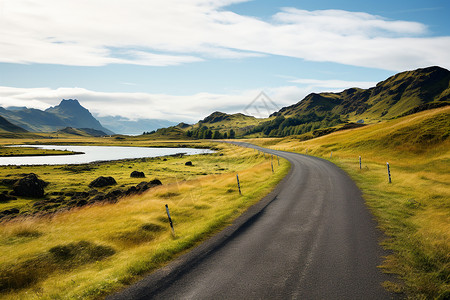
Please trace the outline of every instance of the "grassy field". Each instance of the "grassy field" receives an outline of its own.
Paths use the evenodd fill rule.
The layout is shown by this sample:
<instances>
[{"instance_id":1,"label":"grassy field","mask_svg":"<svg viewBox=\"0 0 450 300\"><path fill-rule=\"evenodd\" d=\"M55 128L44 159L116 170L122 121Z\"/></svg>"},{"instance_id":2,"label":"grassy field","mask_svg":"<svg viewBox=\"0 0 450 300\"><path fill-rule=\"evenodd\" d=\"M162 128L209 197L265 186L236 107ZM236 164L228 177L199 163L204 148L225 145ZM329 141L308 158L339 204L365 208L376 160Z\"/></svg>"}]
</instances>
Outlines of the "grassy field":
<instances>
[{"instance_id":1,"label":"grassy field","mask_svg":"<svg viewBox=\"0 0 450 300\"><path fill-rule=\"evenodd\" d=\"M348 172L362 190L367 204L387 237L381 244L387 249L392 250L392 255L387 256L382 267L384 271L396 274L403 280L399 282L386 282L385 286L392 291L405 292L411 299L448 299L450 295L450 129L450 107L421 112L417 114L356 129L342 131L307 141L300 141L303 137L293 137L281 139L260 140L256 139L252 142L268 147L322 157L330 160ZM387 161L390 165L392 183L388 184ZM362 168L359 167L359 155L362 160Z\"/></svg>"},{"instance_id":2,"label":"grassy field","mask_svg":"<svg viewBox=\"0 0 450 300\"><path fill-rule=\"evenodd\" d=\"M26 156L36 156L59 155L68 155L75 154L74 152L61 150L43 149L36 148L32 147L0 147L0 157Z\"/></svg>"},{"instance_id":3,"label":"grassy field","mask_svg":"<svg viewBox=\"0 0 450 300\"><path fill-rule=\"evenodd\" d=\"M83 166L51 166L11 168L1 168L2 176L16 172L24 173L33 172L50 183L46 191L85 189L87 183L98 175L113 176L120 185L135 184L143 180L129 177L131 171L136 169L145 173L148 179L159 178L164 185L153 188L142 194L123 198L116 204L102 203L69 210L46 216L20 217L0 224L0 297L7 299L92 299L99 298L137 280L215 233L268 193L287 173L290 165L282 159L272 174L270 161L252 150L227 144L218 144L214 154L185 157L168 157L166 161L161 158L112 162L97 165L86 171ZM132 144L151 145L151 141L125 141L93 139L84 142L95 144ZM176 236L171 236L164 204L169 205L174 224ZM6 204L11 206L15 201L20 202L21 210L36 200L28 199L19 199ZM242 191L240 196L236 184L236 173L239 173ZM193 166L184 165L187 160L192 161ZM66 142L77 143L72 139ZM211 144L200 144L205 147Z\"/></svg>"}]
</instances>

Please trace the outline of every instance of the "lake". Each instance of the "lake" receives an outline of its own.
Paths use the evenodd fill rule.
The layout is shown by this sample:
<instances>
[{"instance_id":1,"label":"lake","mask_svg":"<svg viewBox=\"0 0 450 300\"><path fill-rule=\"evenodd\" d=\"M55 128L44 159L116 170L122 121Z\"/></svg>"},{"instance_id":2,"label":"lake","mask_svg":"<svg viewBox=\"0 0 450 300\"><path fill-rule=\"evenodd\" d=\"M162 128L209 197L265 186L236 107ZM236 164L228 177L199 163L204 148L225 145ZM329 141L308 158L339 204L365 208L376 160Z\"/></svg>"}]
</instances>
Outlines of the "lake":
<instances>
[{"instance_id":1,"label":"lake","mask_svg":"<svg viewBox=\"0 0 450 300\"><path fill-rule=\"evenodd\" d=\"M82 152L85 154L65 155L37 156L5 157L0 157L0 165L50 165L73 164L80 164L89 163L97 161L105 161L127 159L143 158L165 156L182 153L186 155L191 155L213 153L214 151L207 149L185 148L161 148L139 147L98 146L82 146L48 145L21 145L18 147L36 147L44 149L66 150L76 152Z\"/></svg>"}]
</instances>

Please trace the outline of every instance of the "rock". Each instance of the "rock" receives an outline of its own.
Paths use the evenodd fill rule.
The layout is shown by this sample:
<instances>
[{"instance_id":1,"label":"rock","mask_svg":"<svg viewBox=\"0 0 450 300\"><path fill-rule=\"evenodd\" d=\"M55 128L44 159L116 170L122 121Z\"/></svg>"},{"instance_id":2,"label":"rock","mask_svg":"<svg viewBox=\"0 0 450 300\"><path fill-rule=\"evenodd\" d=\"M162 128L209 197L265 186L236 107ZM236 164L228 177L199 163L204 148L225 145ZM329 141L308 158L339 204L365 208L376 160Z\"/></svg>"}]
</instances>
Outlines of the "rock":
<instances>
[{"instance_id":1,"label":"rock","mask_svg":"<svg viewBox=\"0 0 450 300\"><path fill-rule=\"evenodd\" d=\"M190 161L188 161L184 164L187 166L193 166L192 162Z\"/></svg>"},{"instance_id":2,"label":"rock","mask_svg":"<svg viewBox=\"0 0 450 300\"><path fill-rule=\"evenodd\" d=\"M18 212L20 211L16 208L13 208L11 209L2 211L2 214L7 215L11 215L20 213Z\"/></svg>"},{"instance_id":3,"label":"rock","mask_svg":"<svg viewBox=\"0 0 450 300\"><path fill-rule=\"evenodd\" d=\"M139 190L137 191L141 193L146 190L150 188L148 182L143 182L139 183L136 187L136 189Z\"/></svg>"},{"instance_id":4,"label":"rock","mask_svg":"<svg viewBox=\"0 0 450 300\"><path fill-rule=\"evenodd\" d=\"M11 186L15 184L18 180L19 179L3 179L2 181L1 179L1 184L4 185Z\"/></svg>"},{"instance_id":5,"label":"rock","mask_svg":"<svg viewBox=\"0 0 450 300\"><path fill-rule=\"evenodd\" d=\"M71 199L73 200L78 199L78 200L83 199L85 199L89 197L89 193L85 192L75 192L72 197Z\"/></svg>"},{"instance_id":6,"label":"rock","mask_svg":"<svg viewBox=\"0 0 450 300\"><path fill-rule=\"evenodd\" d=\"M162 185L162 182L158 179L154 179L150 181L149 184L153 186Z\"/></svg>"},{"instance_id":7,"label":"rock","mask_svg":"<svg viewBox=\"0 0 450 300\"><path fill-rule=\"evenodd\" d=\"M11 200L16 200L17 198L4 193L3 193L1 194L0 195L0 203L5 202L7 202Z\"/></svg>"},{"instance_id":8,"label":"rock","mask_svg":"<svg viewBox=\"0 0 450 300\"><path fill-rule=\"evenodd\" d=\"M137 193L137 188L135 186L131 186L125 193L126 195L130 195L136 193Z\"/></svg>"},{"instance_id":9,"label":"rock","mask_svg":"<svg viewBox=\"0 0 450 300\"><path fill-rule=\"evenodd\" d=\"M133 171L130 175L130 177L137 178L145 178L145 174L142 172L137 171Z\"/></svg>"},{"instance_id":10,"label":"rock","mask_svg":"<svg viewBox=\"0 0 450 300\"><path fill-rule=\"evenodd\" d=\"M23 178L18 180L13 186L14 195L20 196L31 197L39 198L44 196L44 188L47 184L42 180L38 179L37 174L31 173Z\"/></svg>"},{"instance_id":11,"label":"rock","mask_svg":"<svg viewBox=\"0 0 450 300\"><path fill-rule=\"evenodd\" d=\"M34 203L33 206L34 207L39 207L43 206L47 204L47 201L38 201Z\"/></svg>"},{"instance_id":12,"label":"rock","mask_svg":"<svg viewBox=\"0 0 450 300\"><path fill-rule=\"evenodd\" d=\"M117 184L116 180L112 177L106 177L100 176L89 184L89 187L103 187Z\"/></svg>"},{"instance_id":13,"label":"rock","mask_svg":"<svg viewBox=\"0 0 450 300\"><path fill-rule=\"evenodd\" d=\"M82 199L83 200L79 200L76 205L77 207L81 207L87 205L88 203L86 200Z\"/></svg>"},{"instance_id":14,"label":"rock","mask_svg":"<svg viewBox=\"0 0 450 300\"><path fill-rule=\"evenodd\" d=\"M91 200L95 202L99 201L103 201L105 199L105 195L103 193L99 193L95 195Z\"/></svg>"},{"instance_id":15,"label":"rock","mask_svg":"<svg viewBox=\"0 0 450 300\"><path fill-rule=\"evenodd\" d=\"M96 189L92 189L88 191L89 196L90 195L94 195L98 194L98 190Z\"/></svg>"},{"instance_id":16,"label":"rock","mask_svg":"<svg viewBox=\"0 0 450 300\"><path fill-rule=\"evenodd\" d=\"M125 194L124 193L122 190L118 189L117 189L110 192L105 195L105 199L111 202L117 202L117 199Z\"/></svg>"}]
</instances>

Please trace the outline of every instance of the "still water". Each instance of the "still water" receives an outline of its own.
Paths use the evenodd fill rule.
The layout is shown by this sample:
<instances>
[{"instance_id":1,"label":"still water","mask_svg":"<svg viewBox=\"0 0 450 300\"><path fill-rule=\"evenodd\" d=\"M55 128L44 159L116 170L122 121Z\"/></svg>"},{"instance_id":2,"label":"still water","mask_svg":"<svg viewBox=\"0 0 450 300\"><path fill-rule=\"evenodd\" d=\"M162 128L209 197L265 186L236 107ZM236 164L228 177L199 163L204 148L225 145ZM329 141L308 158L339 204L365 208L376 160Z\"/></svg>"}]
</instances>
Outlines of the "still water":
<instances>
[{"instance_id":1,"label":"still water","mask_svg":"<svg viewBox=\"0 0 450 300\"><path fill-rule=\"evenodd\" d=\"M160 148L138 147L97 146L78 146L44 145L23 145L23 147L36 147L44 149L66 150L76 152L82 152L85 154L67 155L41 156L4 157L0 157L0 165L42 165L46 164L50 165L69 164L80 164L98 161L103 161L140 158L164 156L182 153L186 155L191 155L213 153L213 151L208 149L184 148Z\"/></svg>"}]
</instances>

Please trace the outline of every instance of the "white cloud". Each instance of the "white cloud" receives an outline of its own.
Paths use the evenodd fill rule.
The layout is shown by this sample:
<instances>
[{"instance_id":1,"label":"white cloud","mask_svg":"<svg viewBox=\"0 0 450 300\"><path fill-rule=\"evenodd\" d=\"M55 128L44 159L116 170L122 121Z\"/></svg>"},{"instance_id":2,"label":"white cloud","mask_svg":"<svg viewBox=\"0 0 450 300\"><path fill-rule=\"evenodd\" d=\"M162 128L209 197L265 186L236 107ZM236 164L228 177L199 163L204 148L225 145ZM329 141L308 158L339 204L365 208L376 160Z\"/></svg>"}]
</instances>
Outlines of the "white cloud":
<instances>
[{"instance_id":1,"label":"white cloud","mask_svg":"<svg viewBox=\"0 0 450 300\"><path fill-rule=\"evenodd\" d=\"M200 93L189 95L179 96L164 94L132 93L110 93L94 91L81 88L60 88L56 89L44 88L24 88L0 87L0 105L4 107L13 106L24 106L31 108L45 109L51 106L58 105L61 99L78 99L82 105L95 114L102 116L121 116L132 119L149 118L166 119L176 121L182 121L195 122L217 110L229 113L242 113L261 91L265 90L276 106L270 105L269 110L264 110L258 117L266 117L271 113L286 105L290 105L302 99L311 90L293 86L248 90L227 94Z\"/></svg>"},{"instance_id":2,"label":"white cloud","mask_svg":"<svg viewBox=\"0 0 450 300\"><path fill-rule=\"evenodd\" d=\"M300 84L312 89L315 88L324 88L328 91L340 91L344 89L351 88L353 87L366 89L375 86L378 82L359 81L355 81L333 80L328 80L306 79L294 79L289 82Z\"/></svg>"},{"instance_id":3,"label":"white cloud","mask_svg":"<svg viewBox=\"0 0 450 300\"><path fill-rule=\"evenodd\" d=\"M88 66L100 66L110 64L135 64L151 66L163 66L191 63L214 58L242 58L267 55L280 55L315 61L323 61L398 71L432 65L450 66L450 37L427 37L428 27L418 22L391 20L361 12L352 12L340 10L327 10L309 11L292 8L284 8L267 21L234 13L226 9L227 5L246 0L135 0L121 1L99 0L94 1L50 0L2 0L0 24L0 61L15 63L43 63Z\"/></svg>"}]
</instances>

